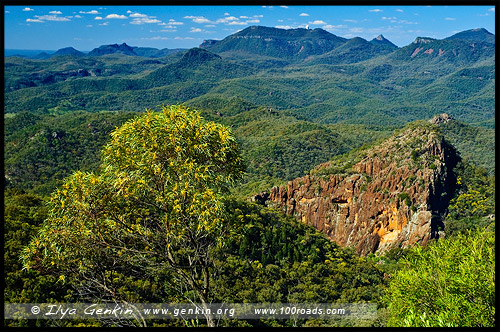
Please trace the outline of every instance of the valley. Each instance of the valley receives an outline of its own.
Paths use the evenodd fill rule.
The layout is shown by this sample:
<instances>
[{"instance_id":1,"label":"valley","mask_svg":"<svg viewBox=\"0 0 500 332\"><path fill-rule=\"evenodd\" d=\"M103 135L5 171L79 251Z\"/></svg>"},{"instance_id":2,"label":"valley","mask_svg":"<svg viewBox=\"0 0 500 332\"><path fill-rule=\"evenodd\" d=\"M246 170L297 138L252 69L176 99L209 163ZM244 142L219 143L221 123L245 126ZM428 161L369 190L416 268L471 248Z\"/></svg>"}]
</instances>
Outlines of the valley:
<instances>
[{"instance_id":1,"label":"valley","mask_svg":"<svg viewBox=\"0 0 500 332\"><path fill-rule=\"evenodd\" d=\"M371 321L333 321L314 319L300 321L300 326L396 326L405 322L396 307L401 288L391 289L419 267L411 262L428 259L434 250L466 255L454 241L472 242L467 248L481 247L484 268L493 264L495 205L495 36L483 28L459 32L441 40L416 35L412 43L400 48L381 35L371 40L339 37L322 29L285 29L251 26L219 40L207 40L191 49L136 47L124 43L104 45L85 53L69 46L54 52L6 52L4 59L4 169L6 233L6 297L9 302L76 301L82 288L106 301L116 296L130 302L177 302L209 295L214 302L353 303L377 303L378 318ZM68 237L84 241L78 246L92 251L86 258L114 288L111 294L89 282L101 277L82 268L58 289L56 270L24 269L18 256L44 252L37 244L67 231L62 221L53 235L47 221L72 212L63 204L73 204L91 219L63 216L82 229ZM171 219L174 211L191 221L195 199L185 195L204 189L204 197L218 197L207 211L223 209L223 217L216 214L213 220L225 223L221 245L206 244L210 259L207 269L177 270L184 254L191 255L191 243L180 235L168 239L174 243L167 268L164 230L154 217ZM246 170L227 186L211 187L201 180L222 181L208 168L225 165L219 154L240 159ZM155 148L168 140L155 141L159 115L179 122L167 137L176 144L165 156ZM219 127L217 137L235 144L208 152L193 138ZM224 326L290 326L291 320L224 320ZM111 145L132 123L140 128L112 151ZM486 286L491 291L491 275L464 258ZM187 271L207 274L178 288L169 285L172 280L182 283ZM115 246L104 246L90 234L117 234ZM135 157L130 148L154 159L134 161L139 168L129 171ZM491 317L483 318L453 324L490 325ZM491 312L491 300L480 300L474 310ZM71 187L77 181L84 181L88 197ZM167 327L184 326L187 322L167 320L158 323ZM426 326L418 317L405 316L411 326ZM435 326L444 319L435 309L431 323ZM440 272L445 263L433 260L428 264ZM148 272L135 265L134 260L148 262ZM454 294L464 283L460 278L448 293ZM481 286L470 286L471 297L480 293ZM190 173L198 161L205 172ZM214 288L199 290L203 279ZM33 279L37 287L20 292ZM128 242L135 250L115 249ZM116 153L116 165L108 163L111 153ZM190 162L194 165L173 167L174 163ZM183 131L201 124L202 131ZM71 195L58 207L61 194ZM216 144L216 140L208 137L202 144ZM104 211L86 210L87 203ZM157 185L158 175L170 179ZM85 285L79 273L91 278Z\"/></svg>"}]
</instances>

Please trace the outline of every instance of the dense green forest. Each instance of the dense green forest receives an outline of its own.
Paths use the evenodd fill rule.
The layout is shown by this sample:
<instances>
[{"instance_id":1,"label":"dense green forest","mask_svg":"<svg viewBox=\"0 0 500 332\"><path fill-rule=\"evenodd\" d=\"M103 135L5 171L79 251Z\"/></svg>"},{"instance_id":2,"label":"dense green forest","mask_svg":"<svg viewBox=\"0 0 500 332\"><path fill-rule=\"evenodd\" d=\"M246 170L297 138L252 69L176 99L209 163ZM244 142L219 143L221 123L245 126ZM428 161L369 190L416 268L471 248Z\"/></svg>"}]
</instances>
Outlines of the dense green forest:
<instances>
[{"instance_id":1,"label":"dense green forest","mask_svg":"<svg viewBox=\"0 0 500 332\"><path fill-rule=\"evenodd\" d=\"M234 198L227 202L230 213L231 234L225 241L224 249L214 254L215 264L223 278L217 281L218 292L213 295L217 301L236 302L325 302L340 303L365 301L378 303L379 307L378 320L348 323L367 326L385 326L391 316L385 296L390 285L388 276L398 272L410 250L394 250L383 256L358 257L351 249L339 247L325 238L323 234L289 217L285 217L276 211L243 200L242 191L274 184L285 179L281 173L273 174L262 182L256 181L258 173L249 173L245 179L250 182L233 187ZM25 112L6 120L6 142L15 142L15 137L27 139L18 143L32 158L20 158L19 169L26 169L29 162L36 162L31 169L40 171L32 177L18 176L16 182L9 180L5 194L6 248L5 256L6 300L13 302L27 302L76 301L79 297L72 281L61 282L57 276L34 270L21 270L19 253L37 233L42 223L48 216L47 206L48 194L60 185L62 180L75 170L98 171L101 160L100 151L109 139L110 132L138 113L81 113L71 116L56 116L42 115L34 117ZM461 184L451 205L446 227L451 236L492 226L490 216L494 211L494 179L484 168L467 163L456 170L460 173ZM123 296L132 301L172 302L176 301L156 280L127 275L123 272L113 280ZM346 323L339 321L311 320L297 322L268 320L258 321L241 321L229 320L224 323L234 326L329 326ZM298 120L290 122L293 134L299 129L319 129L323 132L329 128ZM48 132L35 148L29 145L32 136L44 129ZM7 322L9 324L26 326L43 326L47 321ZM57 139L53 132L64 133L68 143L59 145L50 142ZM64 154L83 156L73 165L64 162ZM36 166L52 160L56 156L62 159L61 165L49 164L46 169ZM149 322L163 326L186 325L182 321ZM103 322L68 321L64 326L98 324ZM264 158L270 156L255 154L253 158ZM267 117L268 110L263 109L262 116ZM457 135L467 142L470 137ZM13 133L21 131L24 135L17 136ZM47 181L38 180L45 174ZM384 131L373 131L382 133L379 142L384 136ZM409 324L416 324L413 317ZM23 122L16 123L24 115ZM470 131L476 136L478 131ZM243 120L240 128L245 127Z\"/></svg>"},{"instance_id":2,"label":"dense green forest","mask_svg":"<svg viewBox=\"0 0 500 332\"><path fill-rule=\"evenodd\" d=\"M109 54L92 56L58 55L43 60L6 56L4 70L4 244L4 302L20 303L73 302L91 300L163 303L205 300L230 303L377 303L377 318L369 321L306 319L298 320L222 320L218 326L290 327L295 326L495 326L495 301L494 282L495 176L494 43L475 34L464 35L477 41L474 48L463 35L441 40L420 40L399 49L387 40L380 44L359 39L348 40L313 30L290 34L280 30L254 29L243 30L237 36L182 52L137 50L141 55ZM438 126L445 139L456 148L462 160L453 171L458 181L444 218L446 236L423 247L393 249L382 255L358 256L353 248L341 248L316 229L274 209L251 202L251 196L310 173L317 165L332 160L330 174L349 168L366 149L383 141L414 120L428 120L446 111L454 119ZM153 215L175 222L169 213L133 203L148 199L168 207L206 233L196 241L186 240L183 228L173 228L172 235L154 231L151 236L131 236L126 229L102 221L93 210L85 210L86 198L106 215L119 214L139 235L155 228ZM205 274L211 287L206 293L196 283L177 290L170 281L185 282L176 264L162 265L160 243L172 243L172 262L179 262L205 245L210 255L194 278L202 284ZM26 250L45 233L76 251L52 267L50 260L26 270ZM66 231L57 221L66 217L89 231L117 230L109 239L149 253L145 256L109 247L96 246L92 236L68 233L74 244L63 242L54 230ZM139 326L138 321L59 320L6 320L4 326L44 327L49 326ZM147 320L146 326L208 326L209 320ZM239 36L278 33L275 47L244 43ZM322 37L329 41L321 47L313 44L299 58L284 40L295 40L299 43ZM85 282L83 276L95 279L98 271L113 292L113 296ZM161 115L169 116L173 136L161 136L154 123L163 123ZM160 177L169 190L153 190L141 182L153 183ZM95 265L95 274L71 265L79 260ZM162 168L163 160L174 161L175 173ZM87 211L93 219L79 219L78 211ZM206 219L193 219L193 214L201 215L206 211ZM206 171L215 165L222 167L218 172ZM202 136L183 128L198 128ZM436 52L415 51L423 46ZM130 195L138 201L122 199ZM121 263L115 266L110 257Z\"/></svg>"}]
</instances>

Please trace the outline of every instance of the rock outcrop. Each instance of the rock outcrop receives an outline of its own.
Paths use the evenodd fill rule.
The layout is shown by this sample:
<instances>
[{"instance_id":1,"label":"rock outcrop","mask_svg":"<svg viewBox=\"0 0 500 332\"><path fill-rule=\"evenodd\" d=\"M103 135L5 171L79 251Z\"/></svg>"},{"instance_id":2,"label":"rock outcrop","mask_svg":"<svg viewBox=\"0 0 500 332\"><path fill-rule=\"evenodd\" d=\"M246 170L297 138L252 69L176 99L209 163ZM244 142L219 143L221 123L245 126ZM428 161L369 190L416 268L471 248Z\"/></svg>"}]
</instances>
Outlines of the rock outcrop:
<instances>
[{"instance_id":1,"label":"rock outcrop","mask_svg":"<svg viewBox=\"0 0 500 332\"><path fill-rule=\"evenodd\" d=\"M417 243L425 245L429 240L443 235L443 224L440 217L446 209L456 181L452 171L459 159L455 149L445 141L437 126L428 122L421 121L413 123L380 144L370 148L360 149L321 165L312 170L309 175L290 181L287 186L273 187L270 192L257 195L255 201L270 206L274 206L323 232L332 240L343 246L353 246L359 254L382 253L394 247L408 247Z\"/></svg>"}]
</instances>

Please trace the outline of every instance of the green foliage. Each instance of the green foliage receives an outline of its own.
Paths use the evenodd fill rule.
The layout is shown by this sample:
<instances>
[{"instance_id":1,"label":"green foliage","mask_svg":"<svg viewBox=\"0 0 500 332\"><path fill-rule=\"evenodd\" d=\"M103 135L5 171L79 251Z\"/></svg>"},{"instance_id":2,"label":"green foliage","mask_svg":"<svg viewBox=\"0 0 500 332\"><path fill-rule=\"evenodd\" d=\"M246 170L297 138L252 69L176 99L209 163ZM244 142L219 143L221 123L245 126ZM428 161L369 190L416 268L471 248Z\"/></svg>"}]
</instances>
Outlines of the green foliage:
<instances>
[{"instance_id":1,"label":"green foliage","mask_svg":"<svg viewBox=\"0 0 500 332\"><path fill-rule=\"evenodd\" d=\"M69 302L75 301L76 296L70 286L61 282L56 276L47 275L33 270L29 271L23 270L19 256L22 250L37 233L41 224L47 216L47 211L44 200L41 196L26 193L16 190L7 190L4 194L4 284L4 302L9 303L36 303ZM30 327L37 327L50 326L50 320L35 320L5 321L3 326Z\"/></svg>"},{"instance_id":2,"label":"green foliage","mask_svg":"<svg viewBox=\"0 0 500 332\"><path fill-rule=\"evenodd\" d=\"M337 303L372 302L382 305L380 301L385 283L383 276L385 271L384 266L357 256L354 251L340 247L326 238L324 234L290 217L286 217L274 210L254 204L234 200L230 202L232 236L227 239L224 252L219 254L219 270L222 276L218 283L217 301L251 303L262 302L303 303ZM255 326L292 326L293 321L258 321L248 320L248 324ZM338 326L343 322L321 321L326 326ZM300 327L307 322L302 321L297 323ZM374 322L362 322L369 325Z\"/></svg>"},{"instance_id":3,"label":"green foliage","mask_svg":"<svg viewBox=\"0 0 500 332\"><path fill-rule=\"evenodd\" d=\"M405 192L403 192L398 194L398 198L399 200L404 202L407 206L410 206L411 204L411 200L409 194Z\"/></svg>"},{"instance_id":4,"label":"green foliage","mask_svg":"<svg viewBox=\"0 0 500 332\"><path fill-rule=\"evenodd\" d=\"M386 297L389 304L390 317L388 321L389 326L413 327L424 326L486 327L495 325L495 237L492 231L483 229L475 232L469 232L452 237L439 240L425 248L417 247L411 250L403 260L403 268L394 274L390 283Z\"/></svg>"},{"instance_id":5,"label":"green foliage","mask_svg":"<svg viewBox=\"0 0 500 332\"><path fill-rule=\"evenodd\" d=\"M76 172L65 180L62 186L50 196L48 218L21 255L25 269L35 268L61 274L61 281L68 276L88 280L113 299L122 298L133 302L138 298L121 287L120 276L127 278L131 270L137 271L130 277L142 279L161 277L166 288L181 298L188 295L183 287L195 292L195 297L205 304L211 296L209 270L211 263L211 251L220 244L225 228L225 210L223 199L227 186L241 177L243 169L235 139L226 127L210 122L205 122L198 113L181 106L163 107L161 112L150 112L127 122L112 133L112 140L103 148L100 174ZM111 283L121 292L117 293L109 289ZM125 285L133 285L130 280Z\"/></svg>"},{"instance_id":6,"label":"green foliage","mask_svg":"<svg viewBox=\"0 0 500 332\"><path fill-rule=\"evenodd\" d=\"M411 153L411 159L414 161L416 161L418 157L418 150L413 150Z\"/></svg>"},{"instance_id":7,"label":"green foliage","mask_svg":"<svg viewBox=\"0 0 500 332\"><path fill-rule=\"evenodd\" d=\"M453 234L484 227L494 222L495 206L495 176L489 176L486 169L466 163L456 168L458 189L451 201L448 210L448 214L445 220L445 226L447 234Z\"/></svg>"},{"instance_id":8,"label":"green foliage","mask_svg":"<svg viewBox=\"0 0 500 332\"><path fill-rule=\"evenodd\" d=\"M490 175L495 174L495 154L491 152L495 151L495 131L496 130L477 126L473 126L459 121L449 121L440 126L442 132L450 143L457 148L460 153L462 158L467 162L486 169Z\"/></svg>"},{"instance_id":9,"label":"green foliage","mask_svg":"<svg viewBox=\"0 0 500 332\"><path fill-rule=\"evenodd\" d=\"M6 187L33 191L35 193L47 195L59 185L61 180L76 170L93 171L98 169L101 148L109 137L110 132L138 113L121 113L103 112L99 113L73 112L58 116L37 115L23 111L12 118L5 119L5 159Z\"/></svg>"}]
</instances>

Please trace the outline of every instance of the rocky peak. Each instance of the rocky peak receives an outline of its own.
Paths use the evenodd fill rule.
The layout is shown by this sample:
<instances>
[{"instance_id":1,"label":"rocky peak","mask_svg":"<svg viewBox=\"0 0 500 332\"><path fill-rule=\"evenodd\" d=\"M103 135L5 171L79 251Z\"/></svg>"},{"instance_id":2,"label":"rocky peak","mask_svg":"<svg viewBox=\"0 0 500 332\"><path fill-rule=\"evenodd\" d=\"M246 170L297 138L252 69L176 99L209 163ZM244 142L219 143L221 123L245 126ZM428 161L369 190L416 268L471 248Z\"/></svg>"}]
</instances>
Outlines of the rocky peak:
<instances>
[{"instance_id":1,"label":"rocky peak","mask_svg":"<svg viewBox=\"0 0 500 332\"><path fill-rule=\"evenodd\" d=\"M438 125L444 123L446 123L452 120L454 120L452 116L451 116L446 113L442 113L442 114L436 116L429 120L430 123Z\"/></svg>"},{"instance_id":2,"label":"rocky peak","mask_svg":"<svg viewBox=\"0 0 500 332\"><path fill-rule=\"evenodd\" d=\"M435 41L436 40L431 38L425 37L417 37L414 41L413 43L416 44L425 44L429 43L433 41Z\"/></svg>"},{"instance_id":3,"label":"rocky peak","mask_svg":"<svg viewBox=\"0 0 500 332\"><path fill-rule=\"evenodd\" d=\"M394 49L398 48L397 46L387 39L382 35L379 35L370 41L371 44L379 46L382 46L389 49Z\"/></svg>"},{"instance_id":4,"label":"rocky peak","mask_svg":"<svg viewBox=\"0 0 500 332\"><path fill-rule=\"evenodd\" d=\"M210 40L203 40L203 41L200 45L199 47L202 48L209 47L214 45L218 42L220 41L216 40L208 39Z\"/></svg>"},{"instance_id":5,"label":"rocky peak","mask_svg":"<svg viewBox=\"0 0 500 332\"><path fill-rule=\"evenodd\" d=\"M384 252L394 247L407 247L418 243L424 245L431 239L441 237L443 225L440 217L446 209L456 180L452 171L459 159L454 148L445 141L437 126L425 121L420 121L409 125L378 145L365 149L357 150L320 165L311 171L309 175L290 181L287 186L273 187L269 194L262 194L254 200L269 206L274 206L323 232L332 240L343 246L354 247L359 254Z\"/></svg>"}]
</instances>

